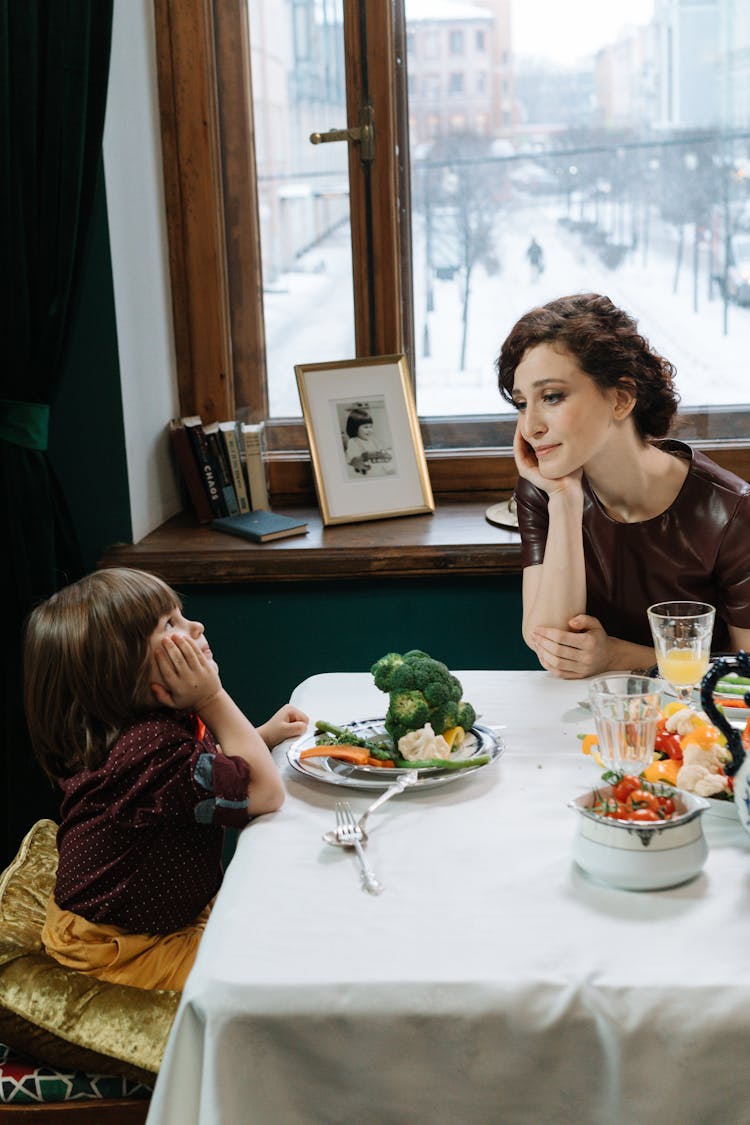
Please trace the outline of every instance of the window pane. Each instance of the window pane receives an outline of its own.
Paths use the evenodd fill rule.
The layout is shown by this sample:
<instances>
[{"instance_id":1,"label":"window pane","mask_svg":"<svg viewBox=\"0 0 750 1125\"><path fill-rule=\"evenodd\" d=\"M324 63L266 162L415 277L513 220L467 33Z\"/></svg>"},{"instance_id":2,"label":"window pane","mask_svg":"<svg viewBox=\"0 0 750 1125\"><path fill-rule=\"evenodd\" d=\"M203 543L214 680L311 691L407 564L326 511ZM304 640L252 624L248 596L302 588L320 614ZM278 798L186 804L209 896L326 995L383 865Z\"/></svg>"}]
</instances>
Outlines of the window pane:
<instances>
[{"instance_id":1,"label":"window pane","mask_svg":"<svg viewBox=\"0 0 750 1125\"><path fill-rule=\"evenodd\" d=\"M424 0L407 0L416 378L418 409L422 416L493 415L505 410L497 392L493 366L501 342L519 315L536 304L577 291L602 291L635 315L652 344L676 365L683 408L748 403L747 356L750 351L750 67L750 6L747 0L608 0L573 0L562 6L555 0L454 0L442 7ZM462 32L467 54L460 61L451 47ZM488 82L477 80L489 68Z\"/></svg>"},{"instance_id":2,"label":"window pane","mask_svg":"<svg viewBox=\"0 0 750 1125\"><path fill-rule=\"evenodd\" d=\"M269 411L272 418L301 415L293 365L348 358L355 355L347 143L310 144L309 134L347 126L341 0L248 0L264 293Z\"/></svg>"}]
</instances>

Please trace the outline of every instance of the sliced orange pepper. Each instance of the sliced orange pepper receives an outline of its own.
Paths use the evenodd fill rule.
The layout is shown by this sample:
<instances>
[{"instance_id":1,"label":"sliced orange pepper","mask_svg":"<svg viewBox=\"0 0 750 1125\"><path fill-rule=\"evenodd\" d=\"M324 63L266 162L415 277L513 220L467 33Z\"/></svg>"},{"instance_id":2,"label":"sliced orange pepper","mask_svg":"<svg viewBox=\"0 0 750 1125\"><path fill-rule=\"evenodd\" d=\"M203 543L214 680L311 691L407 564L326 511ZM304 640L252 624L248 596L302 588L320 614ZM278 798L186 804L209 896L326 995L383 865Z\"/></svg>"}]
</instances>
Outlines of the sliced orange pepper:
<instances>
[{"instance_id":1,"label":"sliced orange pepper","mask_svg":"<svg viewBox=\"0 0 750 1125\"><path fill-rule=\"evenodd\" d=\"M587 734L583 737L581 749L583 754L589 755L594 747L598 747L598 734Z\"/></svg>"},{"instance_id":2,"label":"sliced orange pepper","mask_svg":"<svg viewBox=\"0 0 750 1125\"><path fill-rule=\"evenodd\" d=\"M368 765L370 756L368 748L351 745L316 745L299 751L299 760L320 756L325 756L346 761L358 765Z\"/></svg>"},{"instance_id":3,"label":"sliced orange pepper","mask_svg":"<svg viewBox=\"0 0 750 1125\"><path fill-rule=\"evenodd\" d=\"M640 775L650 782L664 782L676 787L677 783L677 776L681 767L682 763L679 761L671 759L653 761Z\"/></svg>"},{"instance_id":4,"label":"sliced orange pepper","mask_svg":"<svg viewBox=\"0 0 750 1125\"><path fill-rule=\"evenodd\" d=\"M680 742L683 750L690 744L694 744L705 750L714 745L726 745L726 741L725 737L717 728L710 724L704 724L694 728L681 738Z\"/></svg>"}]
</instances>

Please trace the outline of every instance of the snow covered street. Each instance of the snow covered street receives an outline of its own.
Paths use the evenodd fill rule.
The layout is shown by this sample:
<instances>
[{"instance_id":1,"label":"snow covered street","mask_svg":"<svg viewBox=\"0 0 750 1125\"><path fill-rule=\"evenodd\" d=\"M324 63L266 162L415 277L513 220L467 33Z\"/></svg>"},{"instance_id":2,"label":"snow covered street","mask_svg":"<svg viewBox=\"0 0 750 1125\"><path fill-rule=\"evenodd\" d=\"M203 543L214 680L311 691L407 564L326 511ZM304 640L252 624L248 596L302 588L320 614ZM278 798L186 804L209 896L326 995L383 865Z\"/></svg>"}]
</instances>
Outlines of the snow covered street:
<instances>
[{"instance_id":1,"label":"snow covered street","mask_svg":"<svg viewBox=\"0 0 750 1125\"><path fill-rule=\"evenodd\" d=\"M697 313L693 307L692 247L687 236L677 293L673 293L677 237L675 228L653 222L645 266L643 246L629 252L618 269L607 269L595 250L558 222L562 212L559 199L546 198L527 206L499 211L495 226L495 251L501 270L490 277L480 265L472 274L465 371L460 371L463 283L460 271L450 280L433 279L433 311L426 313L426 277L423 223L414 215L414 296L418 411L425 416L507 413L497 391L493 365L502 340L516 319L527 309L558 296L581 291L602 291L635 316L644 334L677 367L677 383L684 406L737 404L749 401L748 356L750 352L750 309L731 304L728 308L728 335L723 332L724 305L717 291L709 301L708 269L701 253ZM345 225L300 259L300 270L281 276L265 294L271 412L275 417L300 415L294 365L351 358L354 353L349 232ZM525 251L533 234L544 249L545 269L540 279L533 281ZM426 339L430 355L423 354Z\"/></svg>"}]
</instances>

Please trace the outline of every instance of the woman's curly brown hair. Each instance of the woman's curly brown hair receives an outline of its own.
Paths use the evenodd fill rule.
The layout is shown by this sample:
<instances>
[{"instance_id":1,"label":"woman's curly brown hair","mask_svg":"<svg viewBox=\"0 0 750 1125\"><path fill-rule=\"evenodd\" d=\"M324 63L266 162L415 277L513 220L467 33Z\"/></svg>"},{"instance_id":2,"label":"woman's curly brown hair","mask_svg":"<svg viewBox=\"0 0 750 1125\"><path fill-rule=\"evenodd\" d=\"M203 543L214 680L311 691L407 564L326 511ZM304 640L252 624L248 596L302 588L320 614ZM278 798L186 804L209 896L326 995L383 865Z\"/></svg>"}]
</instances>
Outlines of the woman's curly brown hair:
<instances>
[{"instance_id":1,"label":"woman's curly brown hair","mask_svg":"<svg viewBox=\"0 0 750 1125\"><path fill-rule=\"evenodd\" d=\"M632 416L637 430L643 439L663 437L669 430L677 410L679 396L674 387L675 366L655 351L638 331L636 321L605 296L589 293L562 297L529 311L518 320L503 344L496 364L500 394L511 403L516 368L528 350L542 344L548 344L571 355L582 369L602 390L619 385L631 385L636 401Z\"/></svg>"}]
</instances>

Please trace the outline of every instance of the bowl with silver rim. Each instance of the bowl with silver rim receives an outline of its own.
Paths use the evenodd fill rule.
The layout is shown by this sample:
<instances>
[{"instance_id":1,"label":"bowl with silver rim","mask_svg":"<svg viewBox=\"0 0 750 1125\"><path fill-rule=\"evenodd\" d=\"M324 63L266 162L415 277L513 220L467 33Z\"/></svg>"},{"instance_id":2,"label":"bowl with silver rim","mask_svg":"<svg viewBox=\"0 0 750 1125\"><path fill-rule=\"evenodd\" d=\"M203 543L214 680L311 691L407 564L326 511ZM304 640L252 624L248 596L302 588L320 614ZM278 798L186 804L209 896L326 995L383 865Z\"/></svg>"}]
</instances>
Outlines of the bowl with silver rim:
<instances>
[{"instance_id":1,"label":"bowl with silver rim","mask_svg":"<svg viewBox=\"0 0 750 1125\"><path fill-rule=\"evenodd\" d=\"M630 890L655 890L679 885L697 876L706 861L708 850L703 830L702 815L711 807L707 800L695 794L676 789L668 791L675 803L675 812L671 819L657 822L637 822L603 817L593 810L600 799L611 797L612 785L602 785L581 795L567 804L577 815L577 826L573 844L573 857L576 863L593 878L618 888Z\"/></svg>"}]
</instances>

